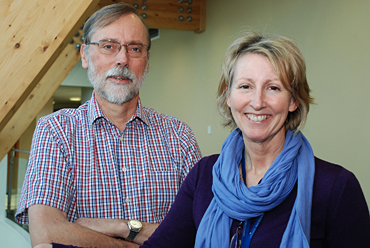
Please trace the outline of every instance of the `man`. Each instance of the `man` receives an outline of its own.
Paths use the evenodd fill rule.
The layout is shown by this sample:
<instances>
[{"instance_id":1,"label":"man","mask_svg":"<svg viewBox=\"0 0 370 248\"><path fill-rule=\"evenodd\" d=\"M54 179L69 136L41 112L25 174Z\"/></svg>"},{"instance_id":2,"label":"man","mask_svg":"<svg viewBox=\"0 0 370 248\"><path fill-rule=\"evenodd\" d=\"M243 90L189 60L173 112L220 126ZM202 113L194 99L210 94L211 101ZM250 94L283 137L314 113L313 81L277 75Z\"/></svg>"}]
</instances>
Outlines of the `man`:
<instances>
[{"instance_id":1,"label":"man","mask_svg":"<svg viewBox=\"0 0 370 248\"><path fill-rule=\"evenodd\" d=\"M164 115L140 105L139 90L149 69L149 59L150 39L148 30L134 8L126 4L114 4L97 11L87 22L84 28L85 43L81 48L82 66L88 69L88 76L95 90L90 101L75 109L62 110L40 119L34 135L28 168L24 183L16 220L21 223L29 223L32 246L43 243L55 242L79 246L110 247L136 247L135 243L141 244L148 238L163 219L168 211L182 182L191 168L201 157L199 149L191 129L176 118ZM109 227L120 228L122 236L126 241L109 237Z\"/></svg>"}]
</instances>

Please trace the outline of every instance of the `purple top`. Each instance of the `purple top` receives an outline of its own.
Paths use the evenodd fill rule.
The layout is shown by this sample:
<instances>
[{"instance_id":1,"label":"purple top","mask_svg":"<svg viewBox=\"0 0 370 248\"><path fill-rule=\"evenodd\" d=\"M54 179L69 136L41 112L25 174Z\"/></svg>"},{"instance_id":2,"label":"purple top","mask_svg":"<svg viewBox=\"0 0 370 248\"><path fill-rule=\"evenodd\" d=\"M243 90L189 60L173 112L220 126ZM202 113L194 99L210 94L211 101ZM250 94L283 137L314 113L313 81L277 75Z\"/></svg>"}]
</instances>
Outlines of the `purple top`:
<instances>
[{"instance_id":1,"label":"purple top","mask_svg":"<svg viewBox=\"0 0 370 248\"><path fill-rule=\"evenodd\" d=\"M311 236L310 247L314 248L325 247L354 247L358 248L363 247L370 248L370 220L368 208L360 186L356 178L352 173L340 166L315 158L315 172L311 219ZM184 182L177 196L175 201L165 219L151 237L140 247L145 248L172 247L183 248L194 247L196 232L202 217L213 197L212 189L212 168L219 155L213 155L202 159L193 168ZM284 232L296 197L296 186L287 198L278 206L265 214L251 241L250 247L279 247ZM231 229L231 235L235 232L237 222L235 220Z\"/></svg>"},{"instance_id":2,"label":"purple top","mask_svg":"<svg viewBox=\"0 0 370 248\"><path fill-rule=\"evenodd\" d=\"M346 248L351 247L362 248L370 248L370 220L368 208L360 186L356 178L352 173L340 166L315 158L315 172L311 219L311 233L310 248L317 248L325 247ZM164 248L168 247L187 248L194 247L197 229L206 210L213 197L212 189L212 168L219 155L214 155L201 159L193 168L185 180L168 214L152 236L140 248ZM284 232L294 203L297 191L296 185L289 196L278 206L265 214L251 241L250 247L267 247L272 248L279 247ZM234 233L238 222L234 221L230 233ZM53 247L73 247L53 244Z\"/></svg>"}]
</instances>

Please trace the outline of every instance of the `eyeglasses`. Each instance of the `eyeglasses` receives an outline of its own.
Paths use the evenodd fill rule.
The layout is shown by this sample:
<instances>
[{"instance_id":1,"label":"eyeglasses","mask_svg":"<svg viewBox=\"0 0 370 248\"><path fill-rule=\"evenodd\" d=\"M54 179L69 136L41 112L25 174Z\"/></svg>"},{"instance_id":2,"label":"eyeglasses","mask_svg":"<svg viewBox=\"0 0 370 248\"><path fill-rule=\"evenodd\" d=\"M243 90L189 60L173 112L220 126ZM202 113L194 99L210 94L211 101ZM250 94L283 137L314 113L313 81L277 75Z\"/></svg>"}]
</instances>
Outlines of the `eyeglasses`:
<instances>
[{"instance_id":1,"label":"eyeglasses","mask_svg":"<svg viewBox=\"0 0 370 248\"><path fill-rule=\"evenodd\" d=\"M87 45L98 45L99 51L104 54L111 55L115 55L119 53L123 45L126 49L126 51L129 57L136 58L143 57L147 56L147 53L149 49L147 45L140 43L130 43L125 45L118 42L119 41L103 39L98 42L88 42Z\"/></svg>"},{"instance_id":2,"label":"eyeglasses","mask_svg":"<svg viewBox=\"0 0 370 248\"><path fill-rule=\"evenodd\" d=\"M233 248L241 248L241 242L242 234L241 236L242 232L243 222L240 222L237 228L235 233L232 237L230 242L230 246L228 247Z\"/></svg>"}]
</instances>

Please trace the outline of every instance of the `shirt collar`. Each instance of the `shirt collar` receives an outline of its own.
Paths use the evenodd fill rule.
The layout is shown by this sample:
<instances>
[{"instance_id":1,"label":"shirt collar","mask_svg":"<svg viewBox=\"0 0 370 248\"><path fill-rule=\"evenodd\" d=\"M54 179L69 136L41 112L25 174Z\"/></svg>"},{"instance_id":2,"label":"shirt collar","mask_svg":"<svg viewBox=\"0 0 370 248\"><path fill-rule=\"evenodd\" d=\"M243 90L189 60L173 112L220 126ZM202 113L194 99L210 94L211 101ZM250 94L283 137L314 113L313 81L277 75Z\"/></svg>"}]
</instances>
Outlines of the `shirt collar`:
<instances>
[{"instance_id":1,"label":"shirt collar","mask_svg":"<svg viewBox=\"0 0 370 248\"><path fill-rule=\"evenodd\" d=\"M94 91L90 100L89 109L89 113L90 123L92 124L97 120L101 118L103 118L107 120L109 120L103 112L100 107L96 100L95 93ZM147 114L141 102L140 97L139 99L137 108L135 112L128 122L129 123L137 119L141 121L149 127L149 123Z\"/></svg>"},{"instance_id":2,"label":"shirt collar","mask_svg":"<svg viewBox=\"0 0 370 248\"><path fill-rule=\"evenodd\" d=\"M141 99L139 98L138 102L138 106L136 111L132 118L131 118L129 122L135 120L136 118L140 120L145 124L148 126L149 126L149 123L147 114L142 104L141 103Z\"/></svg>"},{"instance_id":3,"label":"shirt collar","mask_svg":"<svg viewBox=\"0 0 370 248\"><path fill-rule=\"evenodd\" d=\"M92 124L98 119L103 118L108 119L104 114L98 104L95 97L95 93L94 91L90 100L89 109L89 113L88 113L90 121L91 125Z\"/></svg>"}]
</instances>

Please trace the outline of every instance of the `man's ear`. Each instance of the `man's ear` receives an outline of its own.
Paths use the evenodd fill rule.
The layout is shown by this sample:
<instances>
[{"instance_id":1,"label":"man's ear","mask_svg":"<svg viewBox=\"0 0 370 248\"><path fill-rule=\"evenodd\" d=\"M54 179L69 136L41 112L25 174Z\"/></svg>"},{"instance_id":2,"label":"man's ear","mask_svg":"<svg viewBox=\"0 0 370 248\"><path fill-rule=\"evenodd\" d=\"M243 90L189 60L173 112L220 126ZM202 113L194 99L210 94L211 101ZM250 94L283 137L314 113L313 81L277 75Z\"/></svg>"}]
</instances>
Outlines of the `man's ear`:
<instances>
[{"instance_id":1,"label":"man's ear","mask_svg":"<svg viewBox=\"0 0 370 248\"><path fill-rule=\"evenodd\" d=\"M86 69L88 68L88 65L87 54L85 54L84 49L86 46L86 44L82 44L80 50L81 57L82 67Z\"/></svg>"}]
</instances>

